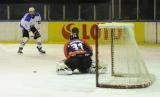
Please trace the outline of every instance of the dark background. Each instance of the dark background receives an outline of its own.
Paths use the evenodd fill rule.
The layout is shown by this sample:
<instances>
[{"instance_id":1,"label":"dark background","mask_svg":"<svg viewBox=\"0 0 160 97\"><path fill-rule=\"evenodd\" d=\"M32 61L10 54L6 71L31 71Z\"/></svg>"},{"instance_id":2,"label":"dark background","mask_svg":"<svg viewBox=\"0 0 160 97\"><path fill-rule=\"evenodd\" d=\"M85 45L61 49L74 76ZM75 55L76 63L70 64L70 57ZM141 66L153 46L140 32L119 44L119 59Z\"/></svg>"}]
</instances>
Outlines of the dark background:
<instances>
[{"instance_id":1,"label":"dark background","mask_svg":"<svg viewBox=\"0 0 160 97\"><path fill-rule=\"evenodd\" d=\"M47 21L111 21L109 20L114 21L112 20L119 21L156 21L160 20L160 0L0 0L0 20L20 20L27 11L28 13L28 7L33 6L35 7L37 11L41 14L42 18L42 20Z\"/></svg>"},{"instance_id":2,"label":"dark background","mask_svg":"<svg viewBox=\"0 0 160 97\"><path fill-rule=\"evenodd\" d=\"M0 0L0 3L95 3L106 2L106 0Z\"/></svg>"}]
</instances>

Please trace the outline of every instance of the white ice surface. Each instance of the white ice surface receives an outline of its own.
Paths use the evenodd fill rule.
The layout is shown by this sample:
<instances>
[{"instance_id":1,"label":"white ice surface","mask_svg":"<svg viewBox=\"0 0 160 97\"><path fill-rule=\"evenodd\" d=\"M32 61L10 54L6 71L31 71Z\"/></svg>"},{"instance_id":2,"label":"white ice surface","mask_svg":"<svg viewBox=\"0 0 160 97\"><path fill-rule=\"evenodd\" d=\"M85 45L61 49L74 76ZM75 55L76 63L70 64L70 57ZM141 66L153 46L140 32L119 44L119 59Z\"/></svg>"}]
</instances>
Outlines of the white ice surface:
<instances>
[{"instance_id":1,"label":"white ice surface","mask_svg":"<svg viewBox=\"0 0 160 97\"><path fill-rule=\"evenodd\" d=\"M44 45L44 49L46 50L47 54L45 55L40 55L37 51L35 45L31 44L26 45L24 49L24 54L22 55L17 55L18 44L0 44L0 97L160 97L160 47L152 46L141 46L140 48L141 52L144 56L145 61L148 68L151 73L155 74L156 78L156 80L153 85L147 88L141 89L116 89L96 88L95 85L95 75L93 74L76 75L64 76L60 75L56 75L55 71L56 69L56 62L61 60L64 59L63 52L63 45ZM35 74L34 71L38 71Z\"/></svg>"}]
</instances>

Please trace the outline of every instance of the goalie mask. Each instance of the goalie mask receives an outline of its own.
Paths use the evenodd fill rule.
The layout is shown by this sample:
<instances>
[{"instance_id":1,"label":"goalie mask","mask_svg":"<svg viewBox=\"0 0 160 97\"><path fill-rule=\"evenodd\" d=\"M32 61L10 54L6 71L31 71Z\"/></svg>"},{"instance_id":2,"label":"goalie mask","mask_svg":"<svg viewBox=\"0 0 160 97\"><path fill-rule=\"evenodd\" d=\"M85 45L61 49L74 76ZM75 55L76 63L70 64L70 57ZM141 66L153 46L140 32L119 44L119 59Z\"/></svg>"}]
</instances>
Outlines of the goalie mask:
<instances>
[{"instance_id":1,"label":"goalie mask","mask_svg":"<svg viewBox=\"0 0 160 97\"><path fill-rule=\"evenodd\" d=\"M79 34L78 36L79 32L78 28L74 27L72 30L71 37L70 35L70 40L77 39L79 39Z\"/></svg>"}]
</instances>

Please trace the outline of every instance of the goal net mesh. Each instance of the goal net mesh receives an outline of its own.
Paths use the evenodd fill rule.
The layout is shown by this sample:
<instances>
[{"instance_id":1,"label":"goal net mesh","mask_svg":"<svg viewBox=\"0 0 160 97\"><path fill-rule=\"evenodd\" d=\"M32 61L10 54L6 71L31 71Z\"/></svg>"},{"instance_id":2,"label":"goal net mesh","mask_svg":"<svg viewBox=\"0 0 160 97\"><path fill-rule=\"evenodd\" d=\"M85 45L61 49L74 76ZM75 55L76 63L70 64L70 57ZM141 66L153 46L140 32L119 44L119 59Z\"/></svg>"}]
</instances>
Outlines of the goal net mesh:
<instances>
[{"instance_id":1,"label":"goal net mesh","mask_svg":"<svg viewBox=\"0 0 160 97\"><path fill-rule=\"evenodd\" d=\"M116 88L141 88L149 86L153 82L154 78L154 76L148 72L148 71L145 65L143 58L140 54L139 51L134 35L134 25L130 23L108 23L104 24L99 24L98 26L98 30L96 34L96 54L97 74L97 86L101 87ZM101 70L103 66L104 71L102 74ZM101 34L101 39L100 37Z\"/></svg>"}]
</instances>

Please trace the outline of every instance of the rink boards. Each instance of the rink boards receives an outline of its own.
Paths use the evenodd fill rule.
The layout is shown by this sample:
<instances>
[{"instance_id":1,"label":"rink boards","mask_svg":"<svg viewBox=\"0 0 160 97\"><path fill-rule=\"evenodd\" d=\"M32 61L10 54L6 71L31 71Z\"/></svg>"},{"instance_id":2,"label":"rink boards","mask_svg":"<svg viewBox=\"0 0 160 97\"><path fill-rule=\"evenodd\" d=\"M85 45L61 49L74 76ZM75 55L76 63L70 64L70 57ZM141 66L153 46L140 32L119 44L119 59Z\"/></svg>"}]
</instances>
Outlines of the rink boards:
<instances>
[{"instance_id":1,"label":"rink boards","mask_svg":"<svg viewBox=\"0 0 160 97\"><path fill-rule=\"evenodd\" d=\"M40 30L42 37L43 41L46 43L55 43L59 44L60 43L64 43L67 41L68 41L71 30L73 27L77 27L79 29L80 33L80 37L87 40L91 43L94 43L95 38L96 26L97 23L105 23L103 22L42 22L40 26ZM137 42L141 44L146 43L160 43L160 23L152 22L132 22L135 26L134 31L135 29L135 37ZM21 32L21 28L19 27L19 23L18 21L14 22L6 22L2 21L4 22L0 22L0 42L15 43L19 42L19 39L20 41L22 35ZM100 41L104 37L103 32L100 37ZM30 42L33 42L33 40L31 37ZM32 37L32 32L31 35Z\"/></svg>"}]
</instances>

